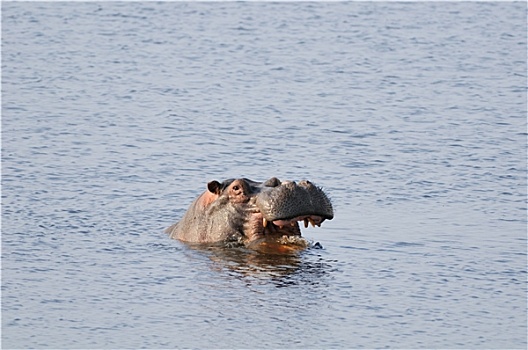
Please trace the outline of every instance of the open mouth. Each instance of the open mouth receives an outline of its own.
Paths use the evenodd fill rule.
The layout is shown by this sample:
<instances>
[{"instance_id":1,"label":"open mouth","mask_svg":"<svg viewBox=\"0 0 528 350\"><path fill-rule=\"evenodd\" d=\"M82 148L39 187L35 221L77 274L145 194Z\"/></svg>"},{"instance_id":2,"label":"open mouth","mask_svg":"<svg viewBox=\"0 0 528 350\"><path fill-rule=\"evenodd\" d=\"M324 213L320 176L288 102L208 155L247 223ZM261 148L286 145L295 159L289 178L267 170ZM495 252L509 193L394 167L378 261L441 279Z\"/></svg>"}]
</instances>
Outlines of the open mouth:
<instances>
[{"instance_id":1,"label":"open mouth","mask_svg":"<svg viewBox=\"0 0 528 350\"><path fill-rule=\"evenodd\" d=\"M267 219L261 211L252 205L251 213L244 227L243 232L244 237L243 241L246 247L265 253L274 254L287 254L294 253L306 249L310 246L310 242L301 235L301 230L299 226L299 222L303 223L306 229L310 224L314 227L319 227L327 218L321 215L309 214L301 214L291 218L275 219L271 218Z\"/></svg>"},{"instance_id":2,"label":"open mouth","mask_svg":"<svg viewBox=\"0 0 528 350\"><path fill-rule=\"evenodd\" d=\"M310 215L299 216L291 219L269 220L265 219L261 213L257 212L252 215L250 222L250 226L246 228L245 236L246 238L245 243L247 247L265 253L275 254L278 253L293 253L304 250L310 246L310 242L303 237L302 238L299 222L304 222L306 226L311 223L315 226L319 226L324 219L318 216Z\"/></svg>"},{"instance_id":3,"label":"open mouth","mask_svg":"<svg viewBox=\"0 0 528 350\"><path fill-rule=\"evenodd\" d=\"M322 216L310 214L299 215L292 218L278 219L266 219L264 215L258 210L254 210L244 230L244 234L249 240L260 239L266 239L275 240L284 236L290 237L301 236L300 224L301 221L306 229L310 224L313 227L320 227L322 223L327 219Z\"/></svg>"},{"instance_id":4,"label":"open mouth","mask_svg":"<svg viewBox=\"0 0 528 350\"><path fill-rule=\"evenodd\" d=\"M291 219L284 219L272 220L272 224L282 229L285 226L295 226L299 222L304 222L304 226L306 229L310 223L314 227L320 227L325 218L317 215L301 215ZM265 229L269 223L267 219L263 217L262 224Z\"/></svg>"},{"instance_id":5,"label":"open mouth","mask_svg":"<svg viewBox=\"0 0 528 350\"><path fill-rule=\"evenodd\" d=\"M264 217L260 212L255 215L253 228L254 227L256 235L261 238L266 237L275 237L284 235L289 236L300 236L301 234L300 228L297 220L292 219L290 220L269 220Z\"/></svg>"}]
</instances>

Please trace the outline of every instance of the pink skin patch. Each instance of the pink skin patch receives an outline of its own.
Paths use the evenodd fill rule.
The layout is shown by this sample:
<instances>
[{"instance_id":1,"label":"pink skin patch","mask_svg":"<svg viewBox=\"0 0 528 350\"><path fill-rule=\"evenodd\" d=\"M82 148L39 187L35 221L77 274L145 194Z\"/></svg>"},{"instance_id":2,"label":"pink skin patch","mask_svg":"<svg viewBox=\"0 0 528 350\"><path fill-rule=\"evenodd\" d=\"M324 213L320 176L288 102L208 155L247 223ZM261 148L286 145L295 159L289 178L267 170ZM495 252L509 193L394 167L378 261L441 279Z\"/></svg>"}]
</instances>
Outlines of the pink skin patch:
<instances>
[{"instance_id":1,"label":"pink skin patch","mask_svg":"<svg viewBox=\"0 0 528 350\"><path fill-rule=\"evenodd\" d=\"M199 198L198 202L201 206L205 208L206 207L213 202L219 197L217 194L212 193L208 191L205 191Z\"/></svg>"}]
</instances>

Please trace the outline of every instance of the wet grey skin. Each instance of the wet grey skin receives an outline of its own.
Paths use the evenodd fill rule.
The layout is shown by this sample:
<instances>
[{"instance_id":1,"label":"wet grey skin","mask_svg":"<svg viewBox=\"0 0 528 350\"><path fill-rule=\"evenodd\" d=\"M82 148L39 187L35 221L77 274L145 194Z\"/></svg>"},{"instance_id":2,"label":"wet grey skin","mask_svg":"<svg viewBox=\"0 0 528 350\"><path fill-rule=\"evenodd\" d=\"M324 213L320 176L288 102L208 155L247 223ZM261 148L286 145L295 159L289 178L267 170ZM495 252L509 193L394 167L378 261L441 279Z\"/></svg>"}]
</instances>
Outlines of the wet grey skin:
<instances>
[{"instance_id":1,"label":"wet grey skin","mask_svg":"<svg viewBox=\"0 0 528 350\"><path fill-rule=\"evenodd\" d=\"M257 182L244 178L226 180L222 182L212 181L207 184L207 190L198 197L192 204L179 222L169 227L166 231L172 238L192 243L238 242L249 246L256 241L275 241L280 238L300 237L301 233L298 222L303 222L306 228L309 224L319 227L324 221L333 219L334 214L331 202L322 189L305 180L299 182L287 181L282 182L274 177L264 182Z\"/></svg>"}]
</instances>

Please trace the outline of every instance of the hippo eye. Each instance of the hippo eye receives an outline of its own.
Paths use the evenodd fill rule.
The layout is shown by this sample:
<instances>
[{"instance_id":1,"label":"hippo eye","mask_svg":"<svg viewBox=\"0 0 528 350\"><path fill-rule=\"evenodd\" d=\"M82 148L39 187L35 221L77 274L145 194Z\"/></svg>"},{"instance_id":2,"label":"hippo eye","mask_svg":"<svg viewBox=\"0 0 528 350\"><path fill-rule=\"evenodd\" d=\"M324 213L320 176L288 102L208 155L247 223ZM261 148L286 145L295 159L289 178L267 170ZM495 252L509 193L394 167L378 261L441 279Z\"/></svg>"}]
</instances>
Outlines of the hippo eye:
<instances>
[{"instance_id":1,"label":"hippo eye","mask_svg":"<svg viewBox=\"0 0 528 350\"><path fill-rule=\"evenodd\" d=\"M237 185L235 185L235 187L234 185L232 189L235 191L237 191L241 188Z\"/></svg>"}]
</instances>

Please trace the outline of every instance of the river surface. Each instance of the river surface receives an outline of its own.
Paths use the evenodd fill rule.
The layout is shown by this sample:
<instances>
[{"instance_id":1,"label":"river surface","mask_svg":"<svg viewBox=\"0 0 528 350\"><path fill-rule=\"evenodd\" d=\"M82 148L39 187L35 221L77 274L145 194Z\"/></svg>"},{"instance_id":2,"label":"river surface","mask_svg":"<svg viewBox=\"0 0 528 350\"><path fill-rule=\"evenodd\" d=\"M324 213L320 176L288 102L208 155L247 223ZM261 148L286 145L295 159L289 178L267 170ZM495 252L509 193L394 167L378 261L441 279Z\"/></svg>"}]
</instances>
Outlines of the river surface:
<instances>
[{"instance_id":1,"label":"river surface","mask_svg":"<svg viewBox=\"0 0 528 350\"><path fill-rule=\"evenodd\" d=\"M526 348L527 217L526 204L526 2L319 2L309 3L291 2L2 2L2 348L347 348ZM167 237L162 230L178 220L208 181L243 176L260 182L274 176L284 180L308 179L324 188L334 202L335 218L318 228L304 229L303 236L324 246L292 256L264 255L241 249L194 249Z\"/></svg>"}]
</instances>

